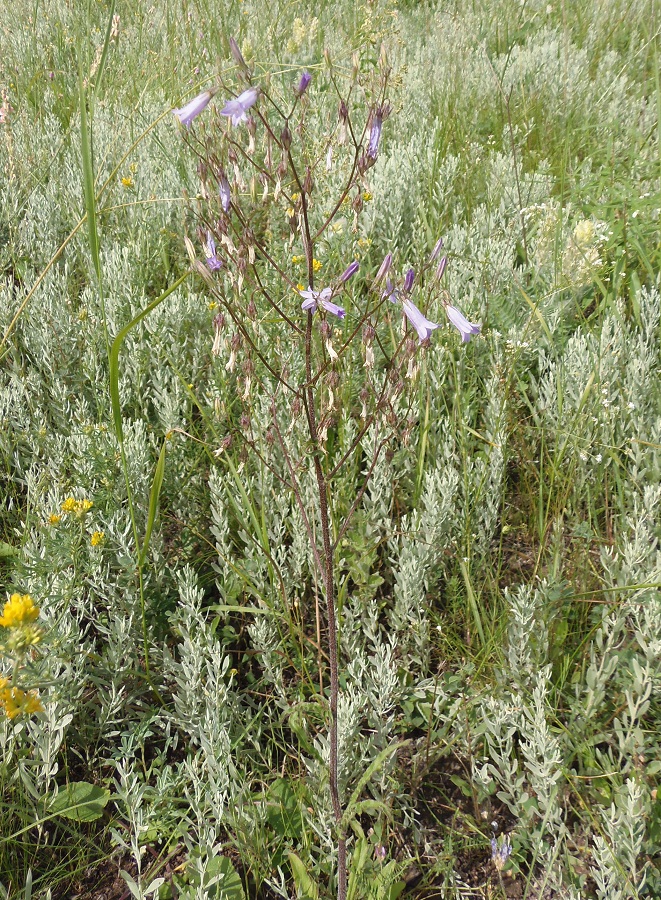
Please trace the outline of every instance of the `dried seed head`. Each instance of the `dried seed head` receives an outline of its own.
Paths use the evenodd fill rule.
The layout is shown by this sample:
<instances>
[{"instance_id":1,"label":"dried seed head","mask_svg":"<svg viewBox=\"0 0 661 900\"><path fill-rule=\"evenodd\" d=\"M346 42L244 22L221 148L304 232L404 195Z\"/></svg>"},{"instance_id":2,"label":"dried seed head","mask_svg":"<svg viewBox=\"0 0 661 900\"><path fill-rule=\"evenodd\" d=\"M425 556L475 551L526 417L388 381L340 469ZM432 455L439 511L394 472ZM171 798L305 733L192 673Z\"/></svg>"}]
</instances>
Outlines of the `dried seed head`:
<instances>
[{"instance_id":1,"label":"dried seed head","mask_svg":"<svg viewBox=\"0 0 661 900\"><path fill-rule=\"evenodd\" d=\"M287 124L285 124L280 136L280 142L285 151L289 151L291 144L292 140L292 136Z\"/></svg>"},{"instance_id":2,"label":"dried seed head","mask_svg":"<svg viewBox=\"0 0 661 900\"><path fill-rule=\"evenodd\" d=\"M251 298L246 309L246 313L248 317L251 321L255 321L257 317L257 309L253 298Z\"/></svg>"},{"instance_id":3,"label":"dried seed head","mask_svg":"<svg viewBox=\"0 0 661 900\"><path fill-rule=\"evenodd\" d=\"M330 323L327 319L323 319L320 325L320 332L323 339L326 340L331 337L332 331L332 327Z\"/></svg>"}]
</instances>

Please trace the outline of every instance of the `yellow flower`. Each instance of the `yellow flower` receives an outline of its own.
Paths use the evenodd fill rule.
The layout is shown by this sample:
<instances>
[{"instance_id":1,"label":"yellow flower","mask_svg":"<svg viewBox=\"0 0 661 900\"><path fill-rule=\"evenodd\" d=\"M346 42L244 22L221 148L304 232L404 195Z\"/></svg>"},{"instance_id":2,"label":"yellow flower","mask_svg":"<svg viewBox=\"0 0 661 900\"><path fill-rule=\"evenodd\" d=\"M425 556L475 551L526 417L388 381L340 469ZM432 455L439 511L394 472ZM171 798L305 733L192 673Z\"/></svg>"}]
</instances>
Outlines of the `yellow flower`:
<instances>
[{"instance_id":1,"label":"yellow flower","mask_svg":"<svg viewBox=\"0 0 661 900\"><path fill-rule=\"evenodd\" d=\"M21 595L15 592L4 605L2 617L0 615L0 625L7 627L17 627L36 620L38 618L40 609L34 604L33 600L29 594Z\"/></svg>"},{"instance_id":2,"label":"yellow flower","mask_svg":"<svg viewBox=\"0 0 661 900\"><path fill-rule=\"evenodd\" d=\"M210 301L208 304L208 308L210 311L214 311L217 307L218 305L216 301Z\"/></svg>"},{"instance_id":3,"label":"yellow flower","mask_svg":"<svg viewBox=\"0 0 661 900\"><path fill-rule=\"evenodd\" d=\"M121 180L122 185L127 188L132 188L134 185L133 179L129 176L130 177L123 177Z\"/></svg>"},{"instance_id":4,"label":"yellow flower","mask_svg":"<svg viewBox=\"0 0 661 900\"><path fill-rule=\"evenodd\" d=\"M286 212L288 217L291 218L294 216L295 212L293 208L294 207L289 207Z\"/></svg>"},{"instance_id":5,"label":"yellow flower","mask_svg":"<svg viewBox=\"0 0 661 900\"><path fill-rule=\"evenodd\" d=\"M367 202L371 201L373 196L372 193L368 191L364 191L362 195L363 202Z\"/></svg>"},{"instance_id":6,"label":"yellow flower","mask_svg":"<svg viewBox=\"0 0 661 900\"><path fill-rule=\"evenodd\" d=\"M301 291L305 290L304 286L301 282L297 283L296 289L297 291Z\"/></svg>"},{"instance_id":7,"label":"yellow flower","mask_svg":"<svg viewBox=\"0 0 661 900\"><path fill-rule=\"evenodd\" d=\"M61 515L55 514L54 513L49 516L48 520L48 524L52 525L53 526L58 525L61 520Z\"/></svg>"},{"instance_id":8,"label":"yellow flower","mask_svg":"<svg viewBox=\"0 0 661 900\"><path fill-rule=\"evenodd\" d=\"M86 499L79 501L72 497L68 497L62 504L61 508L64 513L75 513L77 517L81 517L93 507L93 501Z\"/></svg>"},{"instance_id":9,"label":"yellow flower","mask_svg":"<svg viewBox=\"0 0 661 900\"><path fill-rule=\"evenodd\" d=\"M105 532L97 530L91 535L90 542L91 546L96 547L100 545L104 542L105 538Z\"/></svg>"},{"instance_id":10,"label":"yellow flower","mask_svg":"<svg viewBox=\"0 0 661 900\"><path fill-rule=\"evenodd\" d=\"M300 200L300 193L296 192L297 193L293 193L291 198L295 203L299 198Z\"/></svg>"},{"instance_id":11,"label":"yellow flower","mask_svg":"<svg viewBox=\"0 0 661 900\"><path fill-rule=\"evenodd\" d=\"M317 272L321 269L322 265L324 264L316 259L313 259L313 272Z\"/></svg>"},{"instance_id":12,"label":"yellow flower","mask_svg":"<svg viewBox=\"0 0 661 900\"><path fill-rule=\"evenodd\" d=\"M28 715L43 711L43 706L35 691L26 692L17 687L3 687L0 691L0 704L4 709L5 713L9 719L13 719L20 714L24 713Z\"/></svg>"},{"instance_id":13,"label":"yellow flower","mask_svg":"<svg viewBox=\"0 0 661 900\"><path fill-rule=\"evenodd\" d=\"M305 260L305 257L301 255L296 255L292 256L292 264L297 265L301 263Z\"/></svg>"}]
</instances>

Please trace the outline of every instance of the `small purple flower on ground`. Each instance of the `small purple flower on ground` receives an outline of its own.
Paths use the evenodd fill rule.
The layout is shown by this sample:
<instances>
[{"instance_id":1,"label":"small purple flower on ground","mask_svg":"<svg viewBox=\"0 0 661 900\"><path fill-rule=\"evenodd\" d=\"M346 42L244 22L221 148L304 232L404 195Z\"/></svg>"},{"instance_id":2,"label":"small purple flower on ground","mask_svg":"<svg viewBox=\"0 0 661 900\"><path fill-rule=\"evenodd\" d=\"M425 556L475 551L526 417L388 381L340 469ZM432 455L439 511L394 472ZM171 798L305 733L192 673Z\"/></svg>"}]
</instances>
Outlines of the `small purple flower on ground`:
<instances>
[{"instance_id":1,"label":"small purple flower on ground","mask_svg":"<svg viewBox=\"0 0 661 900\"><path fill-rule=\"evenodd\" d=\"M243 122L247 121L248 116L247 112L254 104L258 98L259 92L257 88L249 88L235 99L227 101L220 114L231 118L232 125L236 126Z\"/></svg>"},{"instance_id":2,"label":"small purple flower on ground","mask_svg":"<svg viewBox=\"0 0 661 900\"><path fill-rule=\"evenodd\" d=\"M298 291L304 299L301 308L307 311L315 312L319 304L328 312L340 318L344 318L345 314L345 309L331 301L332 291L331 287L327 287L318 292L311 289Z\"/></svg>"},{"instance_id":3,"label":"small purple flower on ground","mask_svg":"<svg viewBox=\"0 0 661 900\"><path fill-rule=\"evenodd\" d=\"M447 317L452 325L458 329L462 336L462 341L466 343L470 342L471 338L481 332L481 324L472 323L465 317L461 311L452 305L448 305L445 309Z\"/></svg>"},{"instance_id":4,"label":"small purple flower on ground","mask_svg":"<svg viewBox=\"0 0 661 900\"><path fill-rule=\"evenodd\" d=\"M182 108L173 110L173 115L178 119L181 124L187 128L190 126L195 117L203 111L213 97L213 92L208 90L198 95Z\"/></svg>"}]
</instances>

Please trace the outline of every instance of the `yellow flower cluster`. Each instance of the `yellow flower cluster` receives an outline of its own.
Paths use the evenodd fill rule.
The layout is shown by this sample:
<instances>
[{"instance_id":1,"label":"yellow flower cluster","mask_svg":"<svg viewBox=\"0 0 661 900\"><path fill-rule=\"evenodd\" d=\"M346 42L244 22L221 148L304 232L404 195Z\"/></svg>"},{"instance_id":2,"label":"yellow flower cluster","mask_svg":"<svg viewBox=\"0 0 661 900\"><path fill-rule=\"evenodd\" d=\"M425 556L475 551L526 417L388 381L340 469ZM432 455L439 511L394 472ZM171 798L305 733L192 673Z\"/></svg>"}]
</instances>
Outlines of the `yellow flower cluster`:
<instances>
[{"instance_id":1,"label":"yellow flower cluster","mask_svg":"<svg viewBox=\"0 0 661 900\"><path fill-rule=\"evenodd\" d=\"M58 524L61 520L62 516L54 513L48 516L48 524L54 526Z\"/></svg>"},{"instance_id":2,"label":"yellow flower cluster","mask_svg":"<svg viewBox=\"0 0 661 900\"><path fill-rule=\"evenodd\" d=\"M34 621L39 617L39 607L35 606L32 598L29 594L23 595L14 593L4 605L3 612L0 618L0 625L6 628L19 627Z\"/></svg>"},{"instance_id":3,"label":"yellow flower cluster","mask_svg":"<svg viewBox=\"0 0 661 900\"><path fill-rule=\"evenodd\" d=\"M0 705L9 719L13 719L20 714L24 713L28 715L43 711L43 706L36 692L32 691L26 692L18 687L8 687L9 683L7 679L0 679Z\"/></svg>"},{"instance_id":4,"label":"yellow flower cluster","mask_svg":"<svg viewBox=\"0 0 661 900\"><path fill-rule=\"evenodd\" d=\"M300 265L306 261L306 257L302 255L293 255L292 258L292 265ZM312 264L314 272L318 272L322 267L323 263L315 258Z\"/></svg>"},{"instance_id":5,"label":"yellow flower cluster","mask_svg":"<svg viewBox=\"0 0 661 900\"><path fill-rule=\"evenodd\" d=\"M21 656L32 646L36 645L41 640L42 631L39 627L31 624L38 618L40 611L29 594L23 595L14 593L4 605L3 612L0 616L0 626L8 630L8 636L5 644L4 635L0 634L3 642L0 649L16 655Z\"/></svg>"},{"instance_id":6,"label":"yellow flower cluster","mask_svg":"<svg viewBox=\"0 0 661 900\"><path fill-rule=\"evenodd\" d=\"M62 512L66 514L72 513L79 517L81 517L92 508L94 502L88 499L78 500L72 497L68 497L61 505Z\"/></svg>"},{"instance_id":7,"label":"yellow flower cluster","mask_svg":"<svg viewBox=\"0 0 661 900\"><path fill-rule=\"evenodd\" d=\"M95 547L100 546L104 542L105 538L105 534L103 531L95 530L91 536L90 541L91 546Z\"/></svg>"}]
</instances>

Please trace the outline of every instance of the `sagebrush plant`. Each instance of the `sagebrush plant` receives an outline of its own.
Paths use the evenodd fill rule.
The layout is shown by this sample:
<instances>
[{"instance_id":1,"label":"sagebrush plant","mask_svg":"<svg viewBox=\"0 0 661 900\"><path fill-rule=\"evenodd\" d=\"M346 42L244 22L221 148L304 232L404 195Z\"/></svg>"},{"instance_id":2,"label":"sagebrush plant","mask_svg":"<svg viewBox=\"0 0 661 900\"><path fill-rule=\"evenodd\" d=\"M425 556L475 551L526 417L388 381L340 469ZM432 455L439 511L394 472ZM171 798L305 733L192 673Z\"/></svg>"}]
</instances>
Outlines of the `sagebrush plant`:
<instances>
[{"instance_id":1,"label":"sagebrush plant","mask_svg":"<svg viewBox=\"0 0 661 900\"><path fill-rule=\"evenodd\" d=\"M322 164L312 203L338 194L346 144L325 171L331 90L325 49L344 93L360 54L352 121L367 129L371 107L390 101L376 160L367 172L355 231L353 206L344 206L312 256L320 265L309 284L306 251L292 234L283 195L275 229L258 217L264 187L238 158L245 192L225 166L237 207L253 211L291 286L265 266L265 290L301 323L301 290L331 288L357 255L361 267L330 302L346 307L345 320L331 318L333 350L368 298L382 299L370 284L388 252L402 283L410 267L419 274L440 234L448 260L442 283L416 278L413 301L433 323L443 322L441 288L484 334L462 348L453 327L434 329L428 350L414 355L403 434L376 454L385 433L372 422L334 482L335 529L371 477L335 554L340 658L344 660L338 716L339 788L363 806L358 829L347 832L350 896L393 897L402 887L454 896L506 891L529 897L645 897L659 894L659 525L659 146L658 9L646 0L575 5L493 3L324 5L163 1L148 6L18 1L5 10L0 28L0 452L3 483L0 534L0 599L31 596L42 636L23 656L16 686L38 693L44 711L0 716L2 816L0 882L8 896L64 897L88 892L109 857L137 896L325 895L336 866L336 825L328 791L327 676L323 587L297 500L242 439L246 403L254 437L272 423L272 381L258 366L245 402L245 340L230 373L231 317L213 350L219 301L190 269L181 234L187 233L204 267L208 224L220 258L230 259L205 199L188 143L179 139L171 113L210 86L226 88L191 125L190 138L222 134L217 111L249 87L231 61L230 34L264 93L252 108L258 160L265 131L258 115L310 73L303 130L291 139ZM359 386L367 356L361 333L340 363L326 448L338 462L365 425ZM278 423L291 459L307 462L298 475L304 509L319 508L303 414ZM387 96L378 95L380 47L385 42L391 68ZM402 313L385 297L393 332L375 330L382 342L399 338ZM326 355L319 308L313 315L314 360ZM278 361L296 370L296 344L280 342ZM280 455L277 437L256 447L270 461ZM94 503L82 516L61 509L68 500ZM6 655L0 675L11 680L15 659ZM264 342L276 320L257 321ZM248 147L243 122L231 133ZM224 286L228 266L209 275Z\"/></svg>"}]
</instances>

